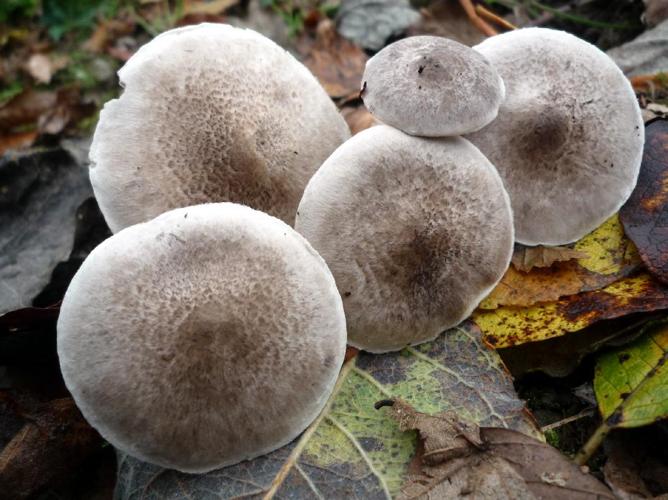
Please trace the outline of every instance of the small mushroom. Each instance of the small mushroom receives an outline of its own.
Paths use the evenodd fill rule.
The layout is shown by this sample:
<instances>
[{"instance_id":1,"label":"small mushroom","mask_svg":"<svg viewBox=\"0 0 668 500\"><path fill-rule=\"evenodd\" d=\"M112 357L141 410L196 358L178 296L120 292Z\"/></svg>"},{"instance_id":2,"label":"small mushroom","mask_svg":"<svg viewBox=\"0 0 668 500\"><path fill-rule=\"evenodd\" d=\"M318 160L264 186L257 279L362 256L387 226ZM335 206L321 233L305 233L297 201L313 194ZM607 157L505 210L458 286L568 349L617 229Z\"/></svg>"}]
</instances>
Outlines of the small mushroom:
<instances>
[{"instance_id":1,"label":"small mushroom","mask_svg":"<svg viewBox=\"0 0 668 500\"><path fill-rule=\"evenodd\" d=\"M441 332L465 319L501 278L509 264L513 247L512 216L508 196L494 166L469 142L461 138L430 139L411 136L386 125L378 125L357 134L337 149L316 173L307 186L298 210L295 226L328 263L343 299L350 345L372 352L386 352L433 339Z\"/></svg>"},{"instance_id":2,"label":"small mushroom","mask_svg":"<svg viewBox=\"0 0 668 500\"><path fill-rule=\"evenodd\" d=\"M204 472L269 452L293 440L321 411L332 390L344 356L346 340L345 316L333 277L324 262L304 238L280 220L242 205L220 202L172 210L151 221L126 228L102 243L89 255L73 279L63 301L58 322L58 353L64 380L86 419L114 446L142 460L187 472Z\"/></svg>"},{"instance_id":3,"label":"small mushroom","mask_svg":"<svg viewBox=\"0 0 668 500\"><path fill-rule=\"evenodd\" d=\"M415 36L400 40L384 48L367 62L363 78L361 96L369 111L385 123L413 135L436 137L459 135L479 130L495 118L505 94L503 81L485 58L467 46L446 38L431 36Z\"/></svg>"},{"instance_id":4,"label":"small mushroom","mask_svg":"<svg viewBox=\"0 0 668 500\"><path fill-rule=\"evenodd\" d=\"M101 113L90 151L90 175L96 198L112 231L150 219L169 209L213 201L230 201L245 204L291 222L308 179L335 148L350 136L349 130L333 103L311 73L289 53L259 33L222 24L201 24L172 30L161 34L139 50L118 73L124 91L120 98L107 103Z\"/></svg>"},{"instance_id":5,"label":"small mushroom","mask_svg":"<svg viewBox=\"0 0 668 500\"><path fill-rule=\"evenodd\" d=\"M644 130L640 110L630 83L613 61L596 47L568 33L542 28L527 28L491 37L474 48L491 62L505 81L507 95L494 122L468 137L499 170L510 196L514 214L517 241L527 245L562 245L577 240L594 229L620 208L630 195L636 183L643 150Z\"/></svg>"}]
</instances>

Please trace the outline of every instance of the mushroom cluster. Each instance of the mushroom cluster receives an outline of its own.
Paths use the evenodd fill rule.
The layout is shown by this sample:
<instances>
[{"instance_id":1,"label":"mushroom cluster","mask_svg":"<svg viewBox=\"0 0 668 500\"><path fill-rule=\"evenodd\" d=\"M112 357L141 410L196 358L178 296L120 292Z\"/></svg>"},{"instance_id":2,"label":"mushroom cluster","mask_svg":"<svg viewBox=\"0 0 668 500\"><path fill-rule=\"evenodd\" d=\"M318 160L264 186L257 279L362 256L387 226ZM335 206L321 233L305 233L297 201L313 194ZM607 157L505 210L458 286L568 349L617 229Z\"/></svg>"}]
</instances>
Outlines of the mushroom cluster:
<instances>
[{"instance_id":1,"label":"mushroom cluster","mask_svg":"<svg viewBox=\"0 0 668 500\"><path fill-rule=\"evenodd\" d=\"M472 49L442 37L410 37L386 47L367 62L360 97L382 123L353 137L330 99L307 69L277 45L257 33L221 25L205 24L166 32L139 50L119 72L125 93L104 107L92 146L90 176L101 209L114 234L91 253L73 279L63 301L58 322L58 352L64 379L84 416L111 444L140 459L186 472L204 472L272 451L293 439L313 421L332 393L347 343L370 352L387 352L430 340L465 319L499 281L509 265L515 240L528 244L562 244L581 237L620 207L636 183L644 136L639 110L629 83L604 53L571 35L544 29L526 29L494 37Z\"/></svg>"},{"instance_id":2,"label":"mushroom cluster","mask_svg":"<svg viewBox=\"0 0 668 500\"><path fill-rule=\"evenodd\" d=\"M309 181L298 209L295 228L303 234L328 263L342 295L350 345L372 352L387 352L430 340L466 318L502 277L509 264L514 243L512 215L508 196L495 166L470 142L455 135L476 132L494 119L505 95L504 83L496 71L482 55L452 40L431 36L416 36L390 44L367 62L360 95L371 112L385 123L359 133L339 147Z\"/></svg>"}]
</instances>

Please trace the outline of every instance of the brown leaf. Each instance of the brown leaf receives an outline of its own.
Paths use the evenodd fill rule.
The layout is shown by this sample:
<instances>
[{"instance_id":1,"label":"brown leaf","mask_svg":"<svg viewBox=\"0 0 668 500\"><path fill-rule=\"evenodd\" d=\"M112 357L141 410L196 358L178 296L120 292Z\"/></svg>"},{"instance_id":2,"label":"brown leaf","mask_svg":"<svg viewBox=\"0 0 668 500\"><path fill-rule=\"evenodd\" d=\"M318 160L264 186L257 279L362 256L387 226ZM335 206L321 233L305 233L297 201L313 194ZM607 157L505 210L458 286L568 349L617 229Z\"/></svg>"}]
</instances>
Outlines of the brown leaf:
<instances>
[{"instance_id":1,"label":"brown leaf","mask_svg":"<svg viewBox=\"0 0 668 500\"><path fill-rule=\"evenodd\" d=\"M392 416L399 422L401 430L418 430L425 449L421 458L422 472L410 478L403 488L399 498L408 499L457 498L467 497L479 499L531 499L536 498L565 499L614 499L613 495L604 484L586 473L551 446L516 431L501 428L485 427L478 428L475 424L463 422L450 412L432 416L417 412L409 405L399 400L383 402L391 407Z\"/></svg>"},{"instance_id":2,"label":"brown leaf","mask_svg":"<svg viewBox=\"0 0 668 500\"><path fill-rule=\"evenodd\" d=\"M356 45L338 34L332 21L328 19L324 19L317 26L315 39L305 33L298 42L298 51L304 56L303 62L317 78L330 96L334 98L347 97L359 93L360 85L366 62L368 58L364 52Z\"/></svg>"},{"instance_id":3,"label":"brown leaf","mask_svg":"<svg viewBox=\"0 0 668 500\"><path fill-rule=\"evenodd\" d=\"M9 101L4 106L0 107L0 131L7 130L19 125L29 124L37 120L39 116L53 108L56 104L58 99L57 93L52 91L38 91L30 89L23 92Z\"/></svg>"},{"instance_id":4,"label":"brown leaf","mask_svg":"<svg viewBox=\"0 0 668 500\"><path fill-rule=\"evenodd\" d=\"M0 137L0 156L4 155L6 151L13 150L18 150L30 147L34 142L38 135L37 131L30 131L11 133Z\"/></svg>"},{"instance_id":5,"label":"brown leaf","mask_svg":"<svg viewBox=\"0 0 668 500\"><path fill-rule=\"evenodd\" d=\"M34 79L38 83L48 84L51 80L54 74L61 69L65 68L69 63L69 57L62 55L51 55L40 53L32 54L25 65L25 69Z\"/></svg>"},{"instance_id":6,"label":"brown leaf","mask_svg":"<svg viewBox=\"0 0 668 500\"><path fill-rule=\"evenodd\" d=\"M26 498L33 495L46 485L69 476L94 452L101 446L102 441L98 434L86 423L71 398L56 399L44 403L33 401L14 401L8 391L1 391L0 398L4 403L0 409L14 412L16 418L20 418L23 422L19 429L0 452L0 492L12 492L12 498Z\"/></svg>"},{"instance_id":7,"label":"brown leaf","mask_svg":"<svg viewBox=\"0 0 668 500\"><path fill-rule=\"evenodd\" d=\"M573 250L587 254L582 258L576 257L569 261L555 262L548 268L535 267L528 272L519 272L514 266L510 266L500 282L484 301L480 304L479 309L494 309L500 306L531 306L535 304L557 300L563 297L583 292L599 289L629 275L638 269L642 263L633 243L626 236L616 214L591 233L575 243Z\"/></svg>"},{"instance_id":8,"label":"brown leaf","mask_svg":"<svg viewBox=\"0 0 668 500\"><path fill-rule=\"evenodd\" d=\"M349 127L353 135L357 134L357 133L380 123L371 114L363 105L355 107L349 106L344 107L341 112Z\"/></svg>"},{"instance_id":9,"label":"brown leaf","mask_svg":"<svg viewBox=\"0 0 668 500\"><path fill-rule=\"evenodd\" d=\"M652 274L664 283L668 283L668 225L666 221L668 217L668 120L661 119L652 122L646 126L646 141L642 163L637 185L632 195L620 211L620 219L628 236L636 245L642 259Z\"/></svg>"},{"instance_id":10,"label":"brown leaf","mask_svg":"<svg viewBox=\"0 0 668 500\"><path fill-rule=\"evenodd\" d=\"M567 247L559 246L553 247L539 246L533 247L519 246L515 250L512 257L512 264L518 270L524 272L528 272L535 268L545 268L549 267L556 262L563 262L575 259L585 258L589 255L586 252Z\"/></svg>"},{"instance_id":11,"label":"brown leaf","mask_svg":"<svg viewBox=\"0 0 668 500\"><path fill-rule=\"evenodd\" d=\"M209 1L193 0L185 0L183 9L184 17L190 15L216 15L239 3L239 0L213 0Z\"/></svg>"}]
</instances>

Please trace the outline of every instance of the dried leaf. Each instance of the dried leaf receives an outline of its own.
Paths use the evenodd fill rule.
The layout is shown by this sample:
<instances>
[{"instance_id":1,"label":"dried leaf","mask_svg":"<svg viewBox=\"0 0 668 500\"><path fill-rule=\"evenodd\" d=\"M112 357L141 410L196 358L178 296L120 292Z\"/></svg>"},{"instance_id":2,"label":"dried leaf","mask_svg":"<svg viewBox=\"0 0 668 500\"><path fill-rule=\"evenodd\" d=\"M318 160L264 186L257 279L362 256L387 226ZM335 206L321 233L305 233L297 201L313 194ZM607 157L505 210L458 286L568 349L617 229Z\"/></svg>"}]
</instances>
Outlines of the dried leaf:
<instances>
[{"instance_id":1,"label":"dried leaf","mask_svg":"<svg viewBox=\"0 0 668 500\"><path fill-rule=\"evenodd\" d=\"M542 442L516 431L501 428L485 427L480 428L471 422L465 422L448 412L432 416L418 412L403 401L396 400L392 402L390 413L399 424L401 430L418 430L425 451L418 455L422 465L421 474L411 477L404 485L398 498L405 499L460 498L467 497L479 499L532 499L536 498L567 499L579 498L590 499L614 498L613 494L595 478L585 473L555 449Z\"/></svg>"},{"instance_id":2,"label":"dried leaf","mask_svg":"<svg viewBox=\"0 0 668 500\"><path fill-rule=\"evenodd\" d=\"M535 268L544 268L549 267L556 262L563 262L575 259L587 259L588 255L586 252L572 248L560 246L552 247L541 246L531 247L521 246L515 249L512 258L512 264L518 270L524 272L528 272Z\"/></svg>"},{"instance_id":3,"label":"dried leaf","mask_svg":"<svg viewBox=\"0 0 668 500\"><path fill-rule=\"evenodd\" d=\"M599 289L629 275L640 267L641 261L633 243L626 237L618 216L614 215L595 230L574 244L573 250L587 256L564 262L555 262L548 268L534 268L528 273L521 272L511 266L497 286L479 306L480 309L495 309L500 306L531 306L538 303L555 301L563 297L583 292Z\"/></svg>"},{"instance_id":4,"label":"dried leaf","mask_svg":"<svg viewBox=\"0 0 668 500\"><path fill-rule=\"evenodd\" d=\"M85 165L77 164L70 154L61 149L32 152L31 151L0 159L0 260L0 314L23 307L30 306L33 299L50 280L52 271L58 262L67 260L72 248L76 224L75 214L78 206L92 194Z\"/></svg>"},{"instance_id":5,"label":"dried leaf","mask_svg":"<svg viewBox=\"0 0 668 500\"><path fill-rule=\"evenodd\" d=\"M12 99L4 105L0 107L0 131L7 130L20 125L34 123L40 116L54 107L58 100L58 93L51 91L45 91L27 90Z\"/></svg>"},{"instance_id":6,"label":"dried leaf","mask_svg":"<svg viewBox=\"0 0 668 500\"><path fill-rule=\"evenodd\" d=\"M600 290L577 294L555 301L524 308L512 307L504 307L489 311L477 310L473 315L473 319L483 332L483 338L486 343L494 348L509 347L530 342L541 341L580 330L601 320L611 319L639 312L648 312L668 308L668 287L653 279L650 275L644 273L633 277L620 280Z\"/></svg>"},{"instance_id":7,"label":"dried leaf","mask_svg":"<svg viewBox=\"0 0 668 500\"><path fill-rule=\"evenodd\" d=\"M318 79L329 95L334 98L351 96L359 93L360 85L367 58L366 54L355 44L345 39L338 34L332 21L325 19L318 24L315 41L308 35L303 35L298 44L298 49L304 56L303 62Z\"/></svg>"},{"instance_id":8,"label":"dried leaf","mask_svg":"<svg viewBox=\"0 0 668 500\"><path fill-rule=\"evenodd\" d=\"M312 426L296 441L264 457L199 476L167 471L126 456L120 458L116 496L120 499L133 498L140 490L145 497L200 497L206 492L219 498L268 495L275 498L388 498L399 490L409 474L409 466L417 445L414 433L403 433L389 416L374 409L374 403L381 399L400 397L424 412L435 413L451 410L461 417L488 425L505 426L539 435L514 392L512 382L496 354L483 346L476 328L468 322L459 328L446 332L433 342L406 349L402 352L382 355L359 354L344 366L329 406Z\"/></svg>"},{"instance_id":9,"label":"dried leaf","mask_svg":"<svg viewBox=\"0 0 668 500\"><path fill-rule=\"evenodd\" d=\"M3 390L0 394L0 399L9 400L11 404L4 403L3 409L14 409L23 423L18 431L0 452L0 492L12 492L11 498L26 498L33 495L46 485L58 478L67 478L94 452L101 446L102 440L83 418L71 398L56 399L45 403L30 401L26 407L26 400L13 402L9 393Z\"/></svg>"},{"instance_id":10,"label":"dried leaf","mask_svg":"<svg viewBox=\"0 0 668 500\"><path fill-rule=\"evenodd\" d=\"M41 53L36 53L31 56L26 63L25 68L28 73L34 78L37 83L48 84L56 72L66 67L69 63L69 57L62 55L56 55L52 56Z\"/></svg>"},{"instance_id":11,"label":"dried leaf","mask_svg":"<svg viewBox=\"0 0 668 500\"><path fill-rule=\"evenodd\" d=\"M643 159L637 186L630 198L620 211L620 219L629 238L635 243L642 259L651 273L664 283L668 283L668 226L666 222L668 215L668 120L655 120L646 127L646 140Z\"/></svg>"},{"instance_id":12,"label":"dried leaf","mask_svg":"<svg viewBox=\"0 0 668 500\"><path fill-rule=\"evenodd\" d=\"M482 42L486 37L470 20L465 11L455 2L432 1L425 7L420 9L421 19L416 23L408 28L408 36L423 35L439 36L449 38L468 46L473 46Z\"/></svg>"},{"instance_id":13,"label":"dried leaf","mask_svg":"<svg viewBox=\"0 0 668 500\"><path fill-rule=\"evenodd\" d=\"M353 135L357 134L357 133L380 123L369 112L364 106L359 106L355 107L347 106L340 110L349 127Z\"/></svg>"},{"instance_id":14,"label":"dried leaf","mask_svg":"<svg viewBox=\"0 0 668 500\"><path fill-rule=\"evenodd\" d=\"M668 0L644 0L645 6L645 11L643 15L644 21L650 26L655 26L659 24L663 21L668 18Z\"/></svg>"},{"instance_id":15,"label":"dried leaf","mask_svg":"<svg viewBox=\"0 0 668 500\"><path fill-rule=\"evenodd\" d=\"M595 372L594 387L601 414L608 428L643 426L667 417L668 413L668 342L668 326L662 325L649 330L643 337L630 345L604 354L598 359Z\"/></svg>"},{"instance_id":16,"label":"dried leaf","mask_svg":"<svg viewBox=\"0 0 668 500\"><path fill-rule=\"evenodd\" d=\"M408 0L343 0L337 14L337 25L339 33L365 49L380 50L390 38L401 34L420 19L419 13L412 8Z\"/></svg>"},{"instance_id":17,"label":"dried leaf","mask_svg":"<svg viewBox=\"0 0 668 500\"><path fill-rule=\"evenodd\" d=\"M239 0L213 0L209 1L195 0L187 0L184 2L183 13L183 17L190 15L216 15L239 3Z\"/></svg>"},{"instance_id":18,"label":"dried leaf","mask_svg":"<svg viewBox=\"0 0 668 500\"><path fill-rule=\"evenodd\" d=\"M36 130L31 131L12 133L4 136L0 136L0 157L5 154L5 152L12 150L21 150L30 147L34 142L38 135Z\"/></svg>"}]
</instances>

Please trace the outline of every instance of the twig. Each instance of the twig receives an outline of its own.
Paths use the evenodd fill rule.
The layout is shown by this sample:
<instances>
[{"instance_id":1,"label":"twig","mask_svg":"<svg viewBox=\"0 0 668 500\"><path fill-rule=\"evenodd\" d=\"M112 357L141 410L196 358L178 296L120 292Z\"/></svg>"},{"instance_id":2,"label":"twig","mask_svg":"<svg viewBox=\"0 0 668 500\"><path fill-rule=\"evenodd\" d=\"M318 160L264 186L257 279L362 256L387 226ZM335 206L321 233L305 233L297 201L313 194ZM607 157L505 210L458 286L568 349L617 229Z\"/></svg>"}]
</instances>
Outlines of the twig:
<instances>
[{"instance_id":1,"label":"twig","mask_svg":"<svg viewBox=\"0 0 668 500\"><path fill-rule=\"evenodd\" d=\"M490 25L476 13L476 10L471 0L459 0L459 2L469 18L472 24L480 31L484 34L488 36L494 36L499 33Z\"/></svg>"},{"instance_id":2,"label":"twig","mask_svg":"<svg viewBox=\"0 0 668 500\"><path fill-rule=\"evenodd\" d=\"M541 428L541 431L544 432L555 429L567 424L578 420L585 417L590 416L595 413L592 407L591 409L586 409L577 414L545 426Z\"/></svg>"},{"instance_id":3,"label":"twig","mask_svg":"<svg viewBox=\"0 0 668 500\"><path fill-rule=\"evenodd\" d=\"M602 423L577 454L574 459L575 463L582 466L588 462L597 450L611 429L605 422Z\"/></svg>"},{"instance_id":4,"label":"twig","mask_svg":"<svg viewBox=\"0 0 668 500\"><path fill-rule=\"evenodd\" d=\"M485 19L498 25L508 30L514 30L518 27L479 4L478 3L475 7L476 12L480 17Z\"/></svg>"}]
</instances>

